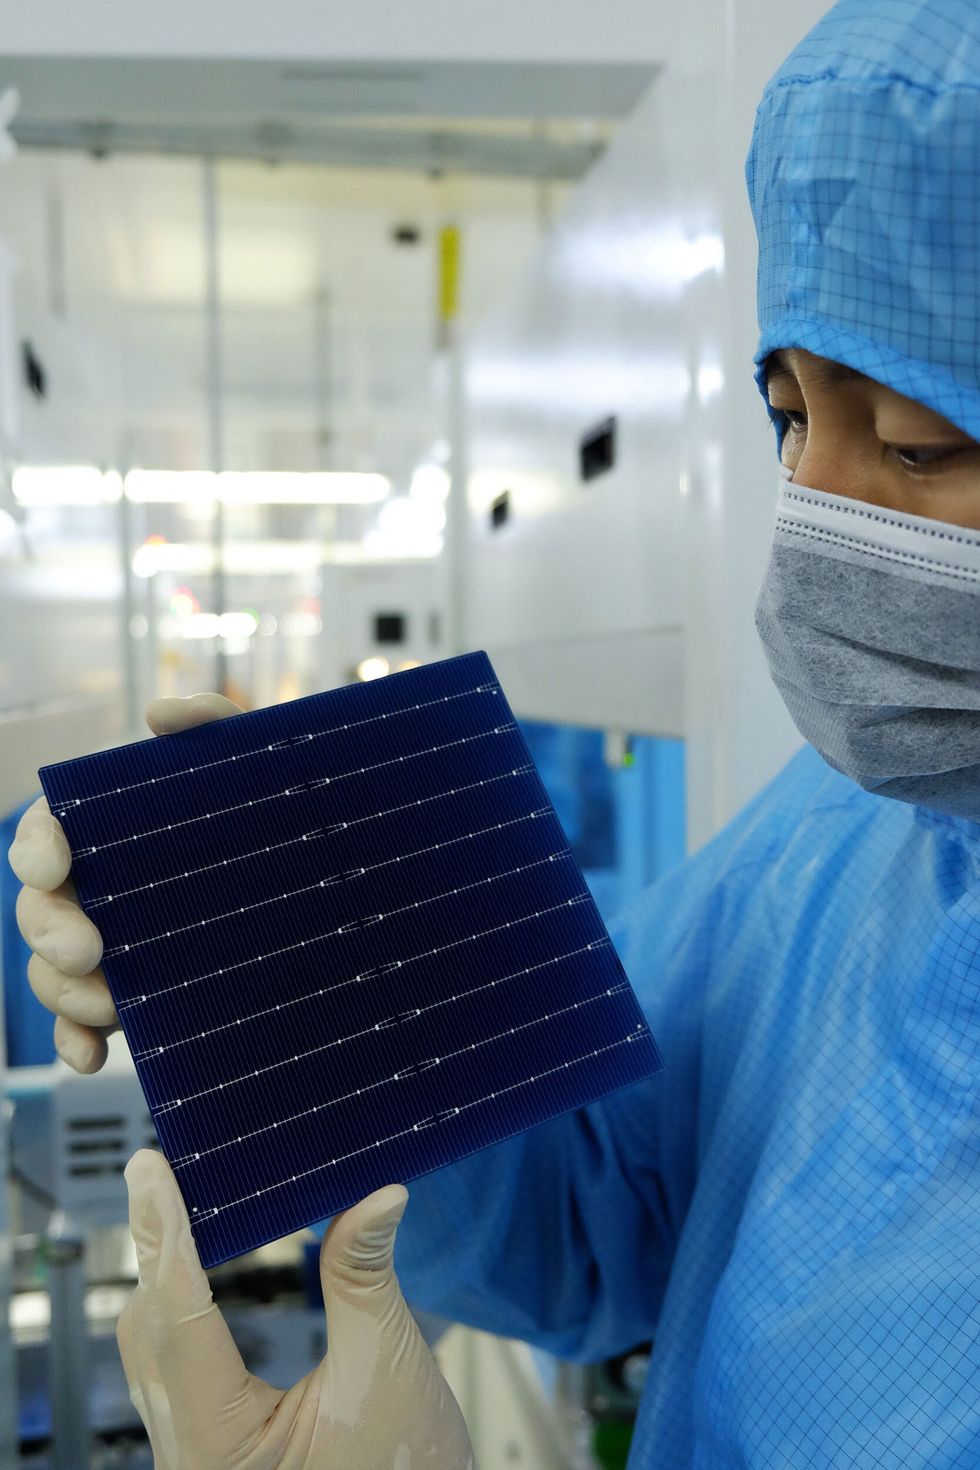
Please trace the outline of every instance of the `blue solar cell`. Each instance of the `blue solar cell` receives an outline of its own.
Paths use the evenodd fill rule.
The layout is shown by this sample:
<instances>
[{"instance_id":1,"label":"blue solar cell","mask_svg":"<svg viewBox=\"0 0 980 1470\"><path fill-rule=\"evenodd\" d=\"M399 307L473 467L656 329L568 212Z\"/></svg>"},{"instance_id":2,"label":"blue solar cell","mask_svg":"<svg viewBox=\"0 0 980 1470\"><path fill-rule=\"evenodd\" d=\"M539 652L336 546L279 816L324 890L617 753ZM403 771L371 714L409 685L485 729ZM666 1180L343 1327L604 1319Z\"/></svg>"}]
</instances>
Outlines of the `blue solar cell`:
<instances>
[{"instance_id":1,"label":"blue solar cell","mask_svg":"<svg viewBox=\"0 0 980 1470\"><path fill-rule=\"evenodd\" d=\"M342 1210L385 1183L405 1182L656 1072L662 1061L486 654L475 653L42 769L41 784L69 839L79 898L105 939L104 969L163 1148L184 1193L202 1263L212 1265Z\"/></svg>"}]
</instances>

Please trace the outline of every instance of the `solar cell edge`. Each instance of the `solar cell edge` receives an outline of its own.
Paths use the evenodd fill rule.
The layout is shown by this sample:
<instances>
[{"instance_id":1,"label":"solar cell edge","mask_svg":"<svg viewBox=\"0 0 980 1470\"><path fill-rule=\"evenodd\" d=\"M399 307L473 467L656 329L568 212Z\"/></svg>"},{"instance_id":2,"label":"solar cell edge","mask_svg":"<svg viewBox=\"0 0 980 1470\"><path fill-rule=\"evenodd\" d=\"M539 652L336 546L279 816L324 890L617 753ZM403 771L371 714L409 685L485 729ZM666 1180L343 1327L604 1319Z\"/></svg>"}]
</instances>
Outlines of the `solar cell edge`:
<instances>
[{"instance_id":1,"label":"solar cell edge","mask_svg":"<svg viewBox=\"0 0 980 1470\"><path fill-rule=\"evenodd\" d=\"M38 778L50 805L51 794L48 786L54 785L66 771L101 761L117 752L132 754L141 749L157 746L161 737L150 735L140 739L47 764L38 768ZM479 649L421 665L417 668L397 671L385 676L385 684L397 686L398 681L414 679L425 671L443 669L469 661L474 662L481 661L488 676L499 683L487 652ZM349 694L353 690L371 688L370 684L339 685L289 702L290 710L301 710L306 703L317 704L336 695ZM226 726L231 722L252 721L278 706L263 706L226 717L221 723ZM215 722L211 722L165 737L171 740L208 731Z\"/></svg>"}]
</instances>

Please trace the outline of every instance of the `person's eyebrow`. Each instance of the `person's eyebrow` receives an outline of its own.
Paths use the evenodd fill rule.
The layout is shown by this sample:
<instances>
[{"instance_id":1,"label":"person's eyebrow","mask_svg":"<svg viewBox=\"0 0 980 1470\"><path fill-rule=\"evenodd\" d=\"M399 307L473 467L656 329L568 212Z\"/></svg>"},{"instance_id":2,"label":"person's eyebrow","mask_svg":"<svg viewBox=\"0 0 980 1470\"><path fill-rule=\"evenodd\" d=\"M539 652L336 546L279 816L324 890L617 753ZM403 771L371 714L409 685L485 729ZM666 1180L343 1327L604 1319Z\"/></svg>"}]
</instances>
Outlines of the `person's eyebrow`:
<instances>
[{"instance_id":1,"label":"person's eyebrow","mask_svg":"<svg viewBox=\"0 0 980 1470\"><path fill-rule=\"evenodd\" d=\"M826 359L822 359L811 366L811 372L814 377L825 382L834 382L864 380L866 375L842 364ZM785 349L778 349L769 354L766 360L767 372L767 381L775 377L792 377L795 381L796 375L790 364Z\"/></svg>"}]
</instances>

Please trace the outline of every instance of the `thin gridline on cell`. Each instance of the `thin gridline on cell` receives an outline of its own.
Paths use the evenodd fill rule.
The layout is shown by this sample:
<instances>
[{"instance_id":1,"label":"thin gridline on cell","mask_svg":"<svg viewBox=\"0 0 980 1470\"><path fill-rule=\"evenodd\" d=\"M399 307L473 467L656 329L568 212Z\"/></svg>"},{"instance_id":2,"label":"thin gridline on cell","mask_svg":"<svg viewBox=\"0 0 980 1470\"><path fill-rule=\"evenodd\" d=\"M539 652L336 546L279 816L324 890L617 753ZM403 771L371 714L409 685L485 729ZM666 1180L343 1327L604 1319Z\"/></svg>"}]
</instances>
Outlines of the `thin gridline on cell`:
<instances>
[{"instance_id":1,"label":"thin gridline on cell","mask_svg":"<svg viewBox=\"0 0 980 1470\"><path fill-rule=\"evenodd\" d=\"M394 1178L406 1180L656 1071L660 1058L488 660L476 654L116 751L43 772L52 809L63 811L82 901L104 932L106 972L156 1126L193 1214L201 1258L208 1265L330 1214ZM166 804L145 794L166 775Z\"/></svg>"},{"instance_id":2,"label":"thin gridline on cell","mask_svg":"<svg viewBox=\"0 0 980 1470\"><path fill-rule=\"evenodd\" d=\"M88 905L89 910L115 900L168 883L182 881L228 864L246 861L301 841L313 841L325 835L328 829L321 828L287 839L283 842L238 855L232 859L223 859L218 863L172 875L144 886L125 890L118 894L108 894L91 898ZM381 810L356 819L357 823L378 820L399 811L422 805L422 801L416 800L401 807ZM524 774L533 769L529 764L473 783L473 788L486 785L490 782ZM425 798L425 802L443 799L448 796L457 794L456 788ZM344 823L345 829L353 824Z\"/></svg>"},{"instance_id":3,"label":"thin gridline on cell","mask_svg":"<svg viewBox=\"0 0 980 1470\"><path fill-rule=\"evenodd\" d=\"M389 1138L376 1141L355 1152L365 1153L369 1147L379 1147L395 1138L414 1132L418 1132L420 1128L431 1126L438 1121L447 1121L460 1115L465 1109L478 1106L490 1100L495 1100L506 1092L530 1085L540 1080L536 1075L511 1084L497 1092L492 1093L447 1110L445 1118L440 1119L432 1118L412 1124L400 1133L393 1135ZM283 1187L288 1183L294 1183L299 1176L295 1175L236 1200L230 1201L218 1206L207 1207L203 1223L225 1210L233 1208L274 1189ZM616 1047L630 1044L635 1038L631 1035L584 1055L561 1063L543 1075L549 1075L568 1068L591 1057L595 1057ZM306 1173L312 1174L346 1161L345 1157L335 1157L326 1162L311 1167ZM199 1207L193 1206L192 1213L199 1214ZM638 1025L637 1032L641 1031L642 1027Z\"/></svg>"},{"instance_id":4,"label":"thin gridline on cell","mask_svg":"<svg viewBox=\"0 0 980 1470\"><path fill-rule=\"evenodd\" d=\"M74 797L66 804L77 807L89 802L124 793L171 779L176 779L205 770L214 769L229 762L272 753L285 748L286 742L278 741L195 767L190 766L120 787L116 787L82 797ZM369 723L377 719L419 710L425 706L417 703L398 710L387 711L360 721L354 721L329 729L301 733L292 737L292 744L305 743ZM435 704L446 702L448 698L461 698L488 691L486 686L477 686L473 689L462 690L451 696L443 696L427 703Z\"/></svg>"}]
</instances>

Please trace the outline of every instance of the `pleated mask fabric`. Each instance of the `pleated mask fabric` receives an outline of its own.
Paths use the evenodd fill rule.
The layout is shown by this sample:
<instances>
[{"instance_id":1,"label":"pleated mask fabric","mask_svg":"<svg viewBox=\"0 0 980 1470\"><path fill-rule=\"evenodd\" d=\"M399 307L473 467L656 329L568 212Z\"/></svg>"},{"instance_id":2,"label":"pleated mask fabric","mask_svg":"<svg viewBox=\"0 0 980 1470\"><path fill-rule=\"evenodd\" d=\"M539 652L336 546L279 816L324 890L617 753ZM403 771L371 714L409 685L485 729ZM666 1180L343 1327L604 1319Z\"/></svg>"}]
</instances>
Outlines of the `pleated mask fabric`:
<instances>
[{"instance_id":1,"label":"pleated mask fabric","mask_svg":"<svg viewBox=\"0 0 980 1470\"><path fill-rule=\"evenodd\" d=\"M794 484L788 469L782 467L773 546L757 604L756 623L775 684L801 733L831 765L867 790L963 817L980 820L980 621L976 596L980 587L980 533Z\"/></svg>"}]
</instances>

